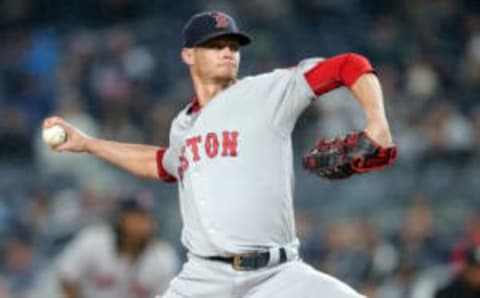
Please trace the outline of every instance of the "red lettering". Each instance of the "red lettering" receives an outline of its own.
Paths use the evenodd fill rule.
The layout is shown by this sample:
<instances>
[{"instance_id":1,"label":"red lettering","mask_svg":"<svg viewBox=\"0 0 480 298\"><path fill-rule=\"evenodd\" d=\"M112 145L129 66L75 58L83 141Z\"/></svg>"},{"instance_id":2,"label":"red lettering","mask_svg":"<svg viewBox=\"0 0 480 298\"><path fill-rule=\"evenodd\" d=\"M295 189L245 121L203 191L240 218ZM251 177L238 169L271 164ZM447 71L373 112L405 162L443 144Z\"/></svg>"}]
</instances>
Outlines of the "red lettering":
<instances>
[{"instance_id":1,"label":"red lettering","mask_svg":"<svg viewBox=\"0 0 480 298\"><path fill-rule=\"evenodd\" d=\"M237 156L238 138L238 132L236 131L231 132L225 131L223 133L223 147L222 156Z\"/></svg>"},{"instance_id":2,"label":"red lettering","mask_svg":"<svg viewBox=\"0 0 480 298\"><path fill-rule=\"evenodd\" d=\"M181 153L179 157L180 165L178 168L178 173L179 179L182 183L185 171L187 170L189 165L188 160L185 156L185 146L182 146L181 151Z\"/></svg>"},{"instance_id":3,"label":"red lettering","mask_svg":"<svg viewBox=\"0 0 480 298\"><path fill-rule=\"evenodd\" d=\"M221 141L222 151L221 156L226 157L236 157L238 154L238 143L239 131L222 131L222 140L219 140L220 136L214 132L210 132L205 135L203 150L202 154L206 154L210 159L219 156L220 144ZM179 157L178 176L179 180L183 183L183 177L189 166L189 162L198 162L201 158L199 145L202 145L202 136L198 135L189 138L185 140L185 146L182 146ZM186 155L187 147L189 147L191 151L192 159L188 160Z\"/></svg>"},{"instance_id":4,"label":"red lettering","mask_svg":"<svg viewBox=\"0 0 480 298\"><path fill-rule=\"evenodd\" d=\"M196 161L200 160L200 156L198 150L198 144L201 140L201 136L194 136L196 137L192 137L186 140L187 145L190 146L192 153L193 157L193 161Z\"/></svg>"},{"instance_id":5,"label":"red lettering","mask_svg":"<svg viewBox=\"0 0 480 298\"><path fill-rule=\"evenodd\" d=\"M214 133L208 133L206 137L205 146L205 150L208 157L213 158L218 154L219 142L217 135Z\"/></svg>"}]
</instances>

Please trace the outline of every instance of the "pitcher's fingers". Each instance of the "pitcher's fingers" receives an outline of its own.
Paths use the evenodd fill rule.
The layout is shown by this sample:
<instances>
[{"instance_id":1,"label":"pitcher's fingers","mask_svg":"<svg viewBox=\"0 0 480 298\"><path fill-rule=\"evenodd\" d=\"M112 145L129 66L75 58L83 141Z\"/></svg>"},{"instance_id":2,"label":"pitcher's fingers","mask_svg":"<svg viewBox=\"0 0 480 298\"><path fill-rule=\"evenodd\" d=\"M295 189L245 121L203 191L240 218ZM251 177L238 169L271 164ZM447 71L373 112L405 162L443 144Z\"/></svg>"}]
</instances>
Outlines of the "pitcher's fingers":
<instances>
[{"instance_id":1,"label":"pitcher's fingers","mask_svg":"<svg viewBox=\"0 0 480 298\"><path fill-rule=\"evenodd\" d=\"M70 148L69 147L68 141L65 142L57 145L51 146L51 149L57 152L61 152L66 151Z\"/></svg>"},{"instance_id":2,"label":"pitcher's fingers","mask_svg":"<svg viewBox=\"0 0 480 298\"><path fill-rule=\"evenodd\" d=\"M47 117L43 122L43 128L47 128L59 124L57 125L61 125L63 127L65 126L64 123L63 119L57 116Z\"/></svg>"}]
</instances>

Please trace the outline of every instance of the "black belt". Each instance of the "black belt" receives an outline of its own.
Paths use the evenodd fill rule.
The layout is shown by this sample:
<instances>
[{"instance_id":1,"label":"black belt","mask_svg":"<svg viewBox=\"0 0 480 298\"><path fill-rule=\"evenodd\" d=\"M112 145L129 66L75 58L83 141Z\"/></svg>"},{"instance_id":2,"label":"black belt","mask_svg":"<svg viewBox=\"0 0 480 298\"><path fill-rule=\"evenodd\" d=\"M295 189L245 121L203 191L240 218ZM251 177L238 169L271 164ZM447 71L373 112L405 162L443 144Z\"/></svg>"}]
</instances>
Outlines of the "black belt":
<instances>
[{"instance_id":1,"label":"black belt","mask_svg":"<svg viewBox=\"0 0 480 298\"><path fill-rule=\"evenodd\" d=\"M240 254L229 257L216 256L206 257L207 259L226 263L231 264L234 269L241 271L254 270L259 269L268 265L270 260L270 254L269 250L264 252L256 252ZM285 263L287 260L287 256L285 248L281 247L283 248L279 248L279 257L278 264Z\"/></svg>"}]
</instances>

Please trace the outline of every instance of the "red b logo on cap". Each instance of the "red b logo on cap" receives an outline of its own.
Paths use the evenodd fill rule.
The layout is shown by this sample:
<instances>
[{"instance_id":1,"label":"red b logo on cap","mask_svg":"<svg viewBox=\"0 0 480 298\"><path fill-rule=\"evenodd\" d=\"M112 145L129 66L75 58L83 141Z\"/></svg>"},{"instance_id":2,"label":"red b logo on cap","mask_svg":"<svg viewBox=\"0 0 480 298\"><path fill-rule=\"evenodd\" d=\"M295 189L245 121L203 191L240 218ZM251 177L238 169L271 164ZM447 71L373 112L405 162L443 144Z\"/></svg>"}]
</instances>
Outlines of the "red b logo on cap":
<instances>
[{"instance_id":1,"label":"red b logo on cap","mask_svg":"<svg viewBox=\"0 0 480 298\"><path fill-rule=\"evenodd\" d=\"M214 12L212 15L215 19L216 24L216 28L223 28L228 27L229 23L227 17L223 14L218 12Z\"/></svg>"}]
</instances>

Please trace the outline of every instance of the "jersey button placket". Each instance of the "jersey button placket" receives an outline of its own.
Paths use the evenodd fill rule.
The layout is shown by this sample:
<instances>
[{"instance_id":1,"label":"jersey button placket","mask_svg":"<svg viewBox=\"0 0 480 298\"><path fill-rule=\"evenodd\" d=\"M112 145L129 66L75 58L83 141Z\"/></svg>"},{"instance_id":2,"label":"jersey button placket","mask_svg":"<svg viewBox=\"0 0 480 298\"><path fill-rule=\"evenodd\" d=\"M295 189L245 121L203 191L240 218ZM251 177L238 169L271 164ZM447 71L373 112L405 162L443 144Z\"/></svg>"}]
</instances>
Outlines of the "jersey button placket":
<instances>
[{"instance_id":1,"label":"jersey button placket","mask_svg":"<svg viewBox=\"0 0 480 298\"><path fill-rule=\"evenodd\" d=\"M192 174L192 180L194 188L194 194L195 198L200 206L205 206L206 204L206 194L204 188L204 182L199 173L198 170L194 170Z\"/></svg>"},{"instance_id":2,"label":"jersey button placket","mask_svg":"<svg viewBox=\"0 0 480 298\"><path fill-rule=\"evenodd\" d=\"M205 213L208 211L207 204L207 191L206 187L205 178L199 173L198 169L192 169L192 173L191 175L194 197L199 206L200 212ZM217 230L210 216L205 216L206 222L207 232L211 235L216 234Z\"/></svg>"}]
</instances>

